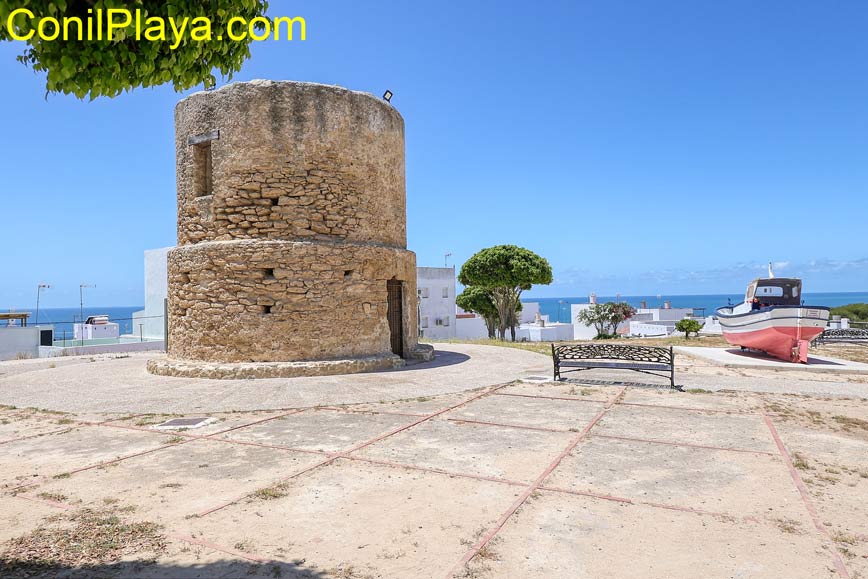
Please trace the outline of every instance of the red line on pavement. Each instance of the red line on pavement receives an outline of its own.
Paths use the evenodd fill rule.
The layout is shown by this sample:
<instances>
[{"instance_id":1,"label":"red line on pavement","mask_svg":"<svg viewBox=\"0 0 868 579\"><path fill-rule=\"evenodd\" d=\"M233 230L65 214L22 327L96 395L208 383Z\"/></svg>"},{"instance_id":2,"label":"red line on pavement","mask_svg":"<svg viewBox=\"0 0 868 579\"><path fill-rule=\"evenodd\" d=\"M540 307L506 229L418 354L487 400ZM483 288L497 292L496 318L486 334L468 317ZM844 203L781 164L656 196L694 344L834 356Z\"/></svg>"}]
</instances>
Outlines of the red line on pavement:
<instances>
[{"instance_id":1,"label":"red line on pavement","mask_svg":"<svg viewBox=\"0 0 868 579\"><path fill-rule=\"evenodd\" d=\"M171 537L178 540L224 553L256 563L265 563L271 561L271 559L254 554L227 547L199 538L199 539L189 536L177 534L172 534Z\"/></svg>"},{"instance_id":2,"label":"red line on pavement","mask_svg":"<svg viewBox=\"0 0 868 579\"><path fill-rule=\"evenodd\" d=\"M416 417L420 417L427 416L424 414L399 412L372 410L350 409L338 407L319 407L315 410L324 410L358 414L378 415L378 414L395 416Z\"/></svg>"},{"instance_id":3,"label":"red line on pavement","mask_svg":"<svg viewBox=\"0 0 868 579\"><path fill-rule=\"evenodd\" d=\"M529 483L494 477L462 473L437 468L420 466L390 461L353 456L344 456L343 459L362 462L391 467L444 475L452 477L463 478L498 483L513 486L520 486L525 487Z\"/></svg>"},{"instance_id":4,"label":"red line on pavement","mask_svg":"<svg viewBox=\"0 0 868 579\"><path fill-rule=\"evenodd\" d=\"M170 431L161 431L126 425L85 422L81 425L101 426L147 432L168 436L178 435L188 439L177 443L162 445L155 448L124 456L65 472L60 474L71 475L106 466L166 449L175 447L195 441L205 439L226 442L228 441L223 439L211 439L215 436L285 416L299 413L304 410L297 410L281 415L275 416L221 431L208 435L187 435ZM54 477L43 477L36 481L21 485L10 490L17 490L37 486Z\"/></svg>"},{"instance_id":5,"label":"red line on pavement","mask_svg":"<svg viewBox=\"0 0 868 579\"><path fill-rule=\"evenodd\" d=\"M447 575L447 579L452 578L470 562L497 534L503 527L509 519L542 484L559 465L562 461L588 434L597 423L620 399L626 392L627 388L625 386L613 399L606 403L604 407L562 451L547 467L539 477L525 489L489 531L475 544L468 550L458 563L454 565Z\"/></svg>"},{"instance_id":6,"label":"red line on pavement","mask_svg":"<svg viewBox=\"0 0 868 579\"><path fill-rule=\"evenodd\" d=\"M18 494L14 497L16 498L36 503L41 503L51 507L58 508L64 510L69 510L75 508L70 505L56 501Z\"/></svg>"},{"instance_id":7,"label":"red line on pavement","mask_svg":"<svg viewBox=\"0 0 868 579\"><path fill-rule=\"evenodd\" d=\"M516 393L498 393L495 395L503 396L530 398L553 400L559 400L583 402L587 402L601 404L606 404L606 401L597 399L589 399L585 397L555 396L539 395L535 395Z\"/></svg>"},{"instance_id":8,"label":"red line on pavement","mask_svg":"<svg viewBox=\"0 0 868 579\"><path fill-rule=\"evenodd\" d=\"M540 485L537 490L582 496L600 499L615 502L629 504L635 504L633 500L628 498L596 493L588 491L581 491L559 487Z\"/></svg>"},{"instance_id":9,"label":"red line on pavement","mask_svg":"<svg viewBox=\"0 0 868 579\"><path fill-rule=\"evenodd\" d=\"M727 410L711 409L691 407L685 407L666 405L626 402L621 402L620 406L631 406L647 408L655 408L693 412L713 413L724 414L733 414L759 416L754 412L735 410Z\"/></svg>"},{"instance_id":10,"label":"red line on pavement","mask_svg":"<svg viewBox=\"0 0 868 579\"><path fill-rule=\"evenodd\" d=\"M39 434L30 435L22 437L1 441L0 440L0 445L17 442L50 435L62 434L84 426L83 423L82 425L46 432Z\"/></svg>"},{"instance_id":11,"label":"red line on pavement","mask_svg":"<svg viewBox=\"0 0 868 579\"><path fill-rule=\"evenodd\" d=\"M600 438L636 442L671 446L733 452L751 454L755 454L769 456L778 456L773 453L764 451L757 451L753 450L727 447L721 447L709 445L703 445L691 443L674 442L661 440L619 436L599 434L594 434L593 438Z\"/></svg>"},{"instance_id":12,"label":"red line on pavement","mask_svg":"<svg viewBox=\"0 0 868 579\"><path fill-rule=\"evenodd\" d=\"M793 463L792 459L769 416L764 416L764 420L790 473L791 477L816 528L820 535L822 540L830 545L834 564L839 576L845 579L850 579L850 575L836 546L827 529L822 523L815 507L810 498L809 493Z\"/></svg>"},{"instance_id":13,"label":"red line on pavement","mask_svg":"<svg viewBox=\"0 0 868 579\"><path fill-rule=\"evenodd\" d=\"M360 443L349 449L332 454L315 464L295 472L274 482L270 486L278 485L316 469L331 463L339 458L346 458L352 453L416 426L492 393L497 390L507 386L503 385L485 391L461 402L428 415L423 416L407 424L390 430L372 439ZM208 509L197 514L198 517L204 517L238 502L253 495L255 491L237 497Z\"/></svg>"},{"instance_id":14,"label":"red line on pavement","mask_svg":"<svg viewBox=\"0 0 868 579\"><path fill-rule=\"evenodd\" d=\"M501 423L459 418L449 418L447 421L458 423L474 424L479 425L500 427L545 432L564 433L571 432L567 429L557 429L525 425Z\"/></svg>"},{"instance_id":15,"label":"red line on pavement","mask_svg":"<svg viewBox=\"0 0 868 579\"><path fill-rule=\"evenodd\" d=\"M97 423L69 419L76 423L76 426L69 427L37 434L6 440L0 441L0 445L51 435L63 434L82 427L94 425ZM105 424L112 421L133 418L142 415L138 414L136 415L126 416L107 420L97 424Z\"/></svg>"}]
</instances>

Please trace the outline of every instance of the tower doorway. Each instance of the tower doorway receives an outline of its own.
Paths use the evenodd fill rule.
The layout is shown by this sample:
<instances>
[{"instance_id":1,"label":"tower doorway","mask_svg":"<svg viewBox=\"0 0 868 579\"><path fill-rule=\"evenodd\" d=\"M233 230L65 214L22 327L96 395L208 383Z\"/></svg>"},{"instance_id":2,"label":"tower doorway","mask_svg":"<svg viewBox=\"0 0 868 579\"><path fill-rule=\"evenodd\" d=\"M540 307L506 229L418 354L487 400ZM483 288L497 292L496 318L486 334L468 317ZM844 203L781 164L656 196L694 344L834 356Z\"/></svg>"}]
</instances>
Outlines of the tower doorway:
<instances>
[{"instance_id":1,"label":"tower doorway","mask_svg":"<svg viewBox=\"0 0 868 579\"><path fill-rule=\"evenodd\" d=\"M403 327L403 285L401 281L395 279L387 281L388 307L387 316L389 325L391 342L391 351L398 356L403 357L403 346L404 342Z\"/></svg>"}]
</instances>

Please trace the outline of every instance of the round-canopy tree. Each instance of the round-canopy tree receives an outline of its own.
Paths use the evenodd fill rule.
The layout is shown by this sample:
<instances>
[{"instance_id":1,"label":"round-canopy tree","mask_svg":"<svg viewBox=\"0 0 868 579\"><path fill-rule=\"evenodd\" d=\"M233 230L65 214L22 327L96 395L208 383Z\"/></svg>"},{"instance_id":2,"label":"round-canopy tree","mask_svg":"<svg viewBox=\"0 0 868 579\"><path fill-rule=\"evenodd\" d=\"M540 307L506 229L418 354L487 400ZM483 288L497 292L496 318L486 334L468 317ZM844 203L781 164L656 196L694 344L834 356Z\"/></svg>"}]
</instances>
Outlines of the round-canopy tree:
<instances>
[{"instance_id":1,"label":"round-canopy tree","mask_svg":"<svg viewBox=\"0 0 868 579\"><path fill-rule=\"evenodd\" d=\"M685 339L689 339L691 333L698 335L698 332L702 329L703 325L697 320L690 318L684 318L676 323L675 329L677 331L685 333Z\"/></svg>"},{"instance_id":2,"label":"round-canopy tree","mask_svg":"<svg viewBox=\"0 0 868 579\"><path fill-rule=\"evenodd\" d=\"M231 79L250 55L250 35L239 41L230 40L224 33L231 18L239 17L248 22L264 14L268 5L267 0L45 0L0 0L0 40L13 40L8 24L10 14L20 8L26 8L34 17L17 13L13 23L15 35L24 38L34 31L42 18L49 17L61 21L75 17L83 22L84 40L77 40L78 28L75 24L68 27L71 39L44 41L36 34L26 41L27 47L17 59L37 71L45 71L47 75L46 88L48 93L73 94L79 98L104 96L113 97L135 88L155 86L171 82L177 92L202 84L209 89L216 84L214 70ZM166 24L166 40L154 41L135 38L135 18L127 28L115 30L111 41L107 40L107 20L102 18L102 40L87 40L87 28L90 16L96 38L96 10L114 9L127 9L133 14L140 9L142 22L151 17L161 17ZM190 32L195 17L208 17L211 25L211 40L194 40ZM190 19L183 39L173 48L172 30L167 20L171 17L179 24L186 16ZM47 26L47 34L53 34L52 26Z\"/></svg>"},{"instance_id":3,"label":"round-canopy tree","mask_svg":"<svg viewBox=\"0 0 868 579\"><path fill-rule=\"evenodd\" d=\"M533 284L549 285L552 281L552 270L548 261L530 250L513 245L500 245L481 250L474 255L462 266L458 279L460 283L466 286L474 286L488 290L498 314L498 338L505 339L506 329L511 321L517 318L516 313L519 309L521 292L531 289Z\"/></svg>"},{"instance_id":4,"label":"round-canopy tree","mask_svg":"<svg viewBox=\"0 0 868 579\"><path fill-rule=\"evenodd\" d=\"M468 286L456 298L456 305L466 311L477 314L483 318L486 324L489 338L494 338L499 319L498 312L491 298L491 293L488 289L472 286Z\"/></svg>"}]
</instances>

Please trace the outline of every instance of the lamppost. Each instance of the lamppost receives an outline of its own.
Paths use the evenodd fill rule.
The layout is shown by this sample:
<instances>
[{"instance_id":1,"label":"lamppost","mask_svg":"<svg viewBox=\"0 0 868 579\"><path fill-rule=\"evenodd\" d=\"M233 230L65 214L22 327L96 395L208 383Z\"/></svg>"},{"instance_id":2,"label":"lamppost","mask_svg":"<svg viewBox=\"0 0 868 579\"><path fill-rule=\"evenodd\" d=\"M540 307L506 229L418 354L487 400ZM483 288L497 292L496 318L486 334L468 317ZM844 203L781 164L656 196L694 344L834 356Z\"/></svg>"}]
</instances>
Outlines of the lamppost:
<instances>
[{"instance_id":1,"label":"lamppost","mask_svg":"<svg viewBox=\"0 0 868 579\"><path fill-rule=\"evenodd\" d=\"M36 314L36 318L35 322L38 326L40 302L41 291L44 289L50 289L51 285L43 283L39 283L37 291Z\"/></svg>"},{"instance_id":2,"label":"lamppost","mask_svg":"<svg viewBox=\"0 0 868 579\"><path fill-rule=\"evenodd\" d=\"M80 330L81 344L83 347L84 337L84 330L83 307L83 289L88 288L94 288L97 286L82 283L80 286L80 321L79 319L80 326Z\"/></svg>"},{"instance_id":3,"label":"lamppost","mask_svg":"<svg viewBox=\"0 0 868 579\"><path fill-rule=\"evenodd\" d=\"M444 254L444 267L448 267L448 260L453 254L450 252Z\"/></svg>"}]
</instances>

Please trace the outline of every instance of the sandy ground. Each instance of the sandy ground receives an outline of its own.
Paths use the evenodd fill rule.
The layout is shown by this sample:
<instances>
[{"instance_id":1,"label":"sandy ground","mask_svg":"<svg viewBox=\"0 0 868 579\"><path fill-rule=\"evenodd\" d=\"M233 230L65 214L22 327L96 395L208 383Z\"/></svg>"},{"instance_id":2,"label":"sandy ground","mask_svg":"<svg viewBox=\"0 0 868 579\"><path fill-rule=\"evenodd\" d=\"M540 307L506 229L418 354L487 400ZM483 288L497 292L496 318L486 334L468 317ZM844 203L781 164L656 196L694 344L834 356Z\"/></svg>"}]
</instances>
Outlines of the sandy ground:
<instances>
[{"instance_id":1,"label":"sandy ground","mask_svg":"<svg viewBox=\"0 0 868 579\"><path fill-rule=\"evenodd\" d=\"M144 577L425 578L659 578L730 577L868 578L868 401L858 398L741 392L681 392L583 379L581 383L516 382L467 391L329 407L205 413L217 420L200 429L170 432L151 428L171 416L82 412L73 414L3 407L0 415L0 576ZM56 540L58 530L83 538L71 543Z\"/></svg>"},{"instance_id":2,"label":"sandy ground","mask_svg":"<svg viewBox=\"0 0 868 579\"><path fill-rule=\"evenodd\" d=\"M210 380L153 376L146 371L146 362L154 353L13 361L0 363L0 404L74 412L172 412L250 410L299 407L352 402L374 402L457 392L506 382L529 372L551 373L551 359L536 353L491 346L450 344L438 350L434 362L412 364L397 370L340 376L246 380Z\"/></svg>"}]
</instances>

